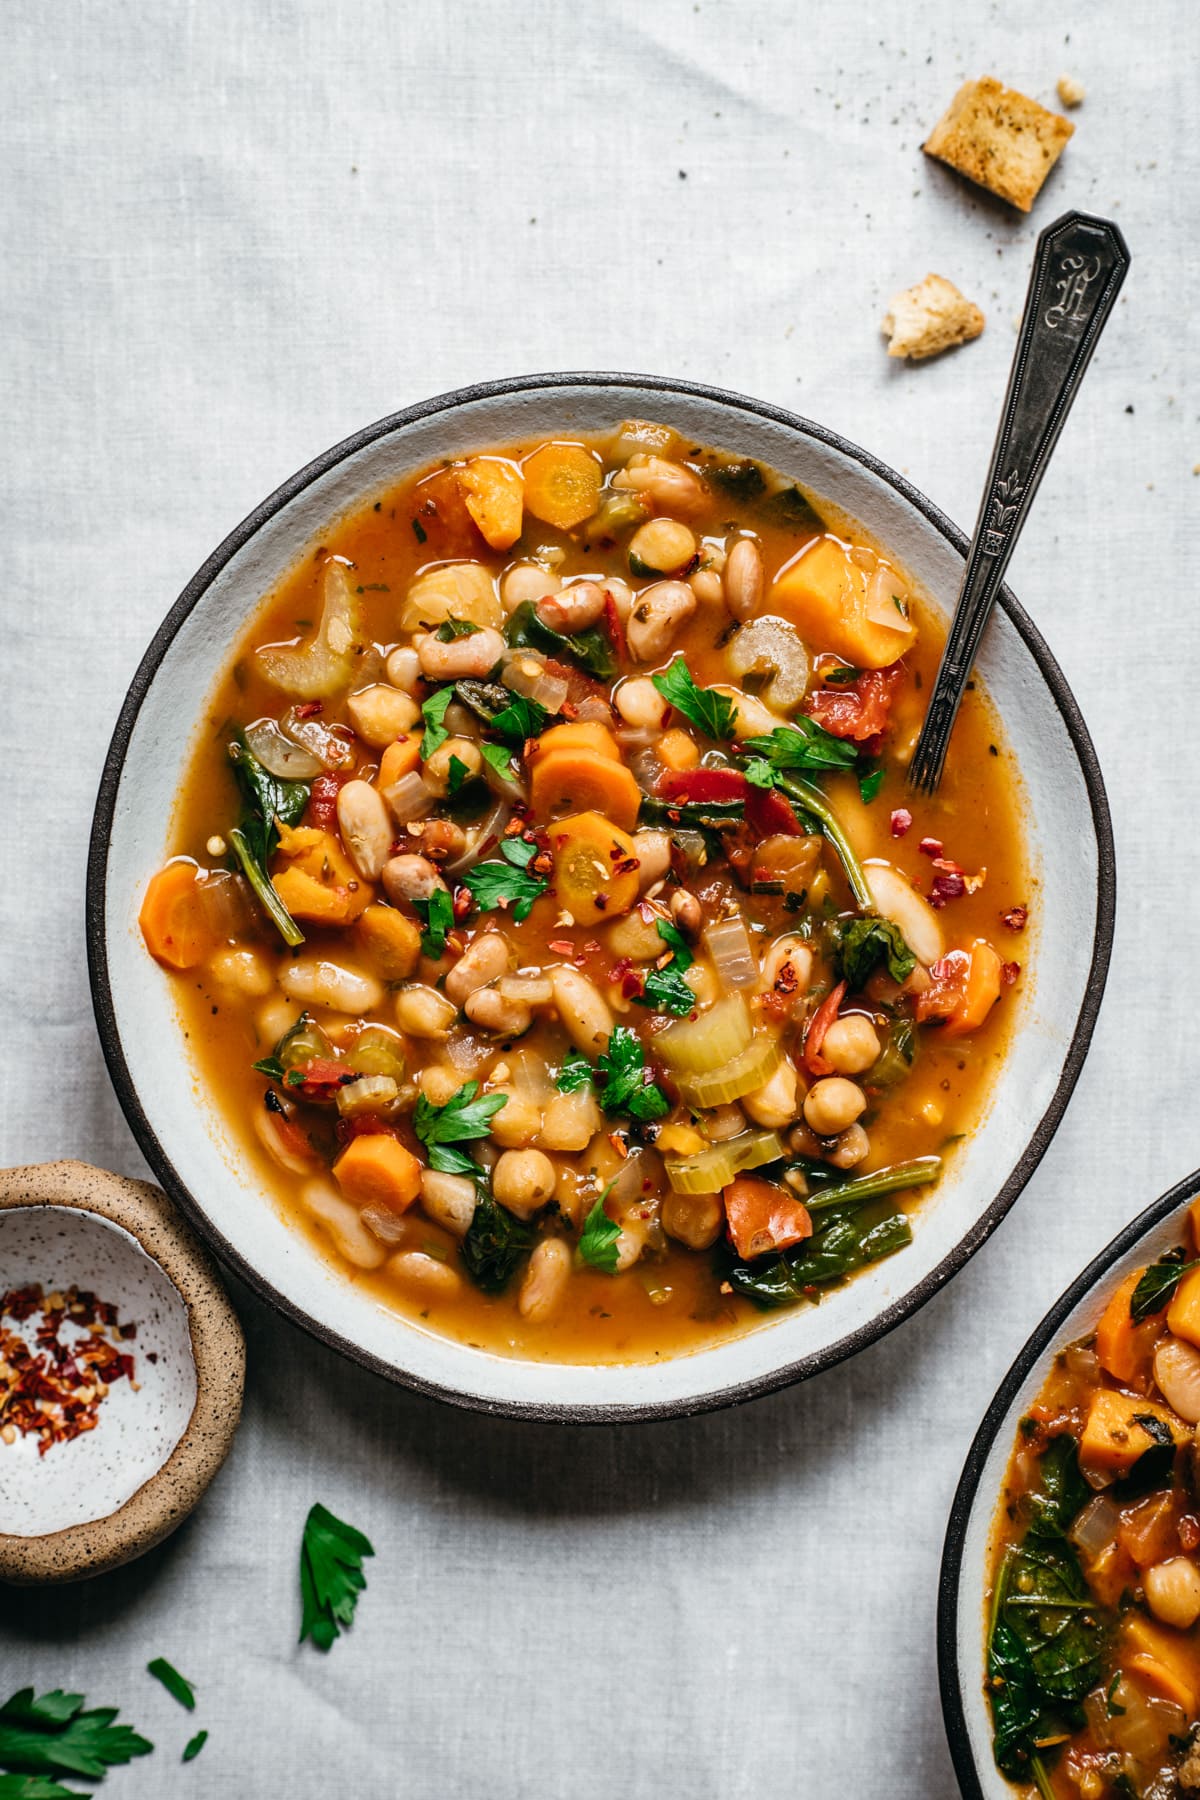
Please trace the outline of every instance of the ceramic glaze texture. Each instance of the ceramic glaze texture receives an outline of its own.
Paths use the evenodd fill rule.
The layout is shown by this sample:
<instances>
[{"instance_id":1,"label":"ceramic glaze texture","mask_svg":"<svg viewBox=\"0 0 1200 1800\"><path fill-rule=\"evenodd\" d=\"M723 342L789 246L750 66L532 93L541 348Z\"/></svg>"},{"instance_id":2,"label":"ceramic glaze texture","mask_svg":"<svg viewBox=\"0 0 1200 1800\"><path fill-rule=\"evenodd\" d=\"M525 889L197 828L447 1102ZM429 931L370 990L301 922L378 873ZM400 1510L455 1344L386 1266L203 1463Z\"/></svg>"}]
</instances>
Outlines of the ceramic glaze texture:
<instances>
[{"instance_id":1,"label":"ceramic glaze texture","mask_svg":"<svg viewBox=\"0 0 1200 1800\"><path fill-rule=\"evenodd\" d=\"M123 1347L133 1353L136 1388L127 1380L114 1381L100 1408L95 1429L41 1452L33 1433L0 1448L0 1532L33 1536L50 1534L112 1514L164 1465L185 1431L195 1405L197 1386L186 1308L178 1290L128 1231L94 1213L49 1205L0 1213L0 1268L6 1288L38 1283L47 1294L74 1286L116 1306L120 1322L136 1324L136 1338ZM26 1325L13 1327L31 1343L36 1317ZM64 1342L72 1341L70 1327L64 1329Z\"/></svg>"},{"instance_id":2,"label":"ceramic glaze texture","mask_svg":"<svg viewBox=\"0 0 1200 1800\"><path fill-rule=\"evenodd\" d=\"M914 1245L868 1270L819 1306L791 1312L710 1350L653 1364L583 1368L505 1359L423 1332L385 1312L308 1248L273 1206L211 1110L198 1101L168 979L146 955L135 922L147 880L160 862L189 747L179 722L199 719L216 676L253 606L349 506L434 461L504 442L605 430L628 415L666 419L685 435L769 463L861 523L941 610L949 612L961 577L963 537L897 476L816 426L736 397L644 377L536 377L445 397L371 428L302 472L236 531L189 585L147 654L117 728L97 811L89 876L89 944L98 1021L122 1104L157 1175L224 1256L287 1313L394 1379L480 1408L594 1420L690 1411L750 1396L824 1367L876 1337L935 1291L994 1228L1044 1151L1079 1070L1106 973L1112 918L1111 845L1106 806L1090 743L1059 670L1009 596L993 618L979 662L1023 776L1031 864L1038 876L1033 973L989 1111L970 1141L952 1157L937 1195L916 1217ZM1046 846L1072 844L1070 858L1048 856Z\"/></svg>"},{"instance_id":3,"label":"ceramic glaze texture","mask_svg":"<svg viewBox=\"0 0 1200 1800\"><path fill-rule=\"evenodd\" d=\"M1016 1439L1018 1422L1036 1398L1059 1351L1093 1331L1112 1293L1132 1271L1142 1268L1179 1243L1184 1233L1186 1207L1200 1192L1200 1173L1195 1173L1152 1204L1095 1259L1046 1316L1021 1351L997 1393L972 1446L954 1502L944 1552L939 1596L938 1645L943 1712L958 1777L966 1800L1013 1800L1015 1789L994 1766L990 1713L985 1694L987 1587L998 1498Z\"/></svg>"}]
</instances>

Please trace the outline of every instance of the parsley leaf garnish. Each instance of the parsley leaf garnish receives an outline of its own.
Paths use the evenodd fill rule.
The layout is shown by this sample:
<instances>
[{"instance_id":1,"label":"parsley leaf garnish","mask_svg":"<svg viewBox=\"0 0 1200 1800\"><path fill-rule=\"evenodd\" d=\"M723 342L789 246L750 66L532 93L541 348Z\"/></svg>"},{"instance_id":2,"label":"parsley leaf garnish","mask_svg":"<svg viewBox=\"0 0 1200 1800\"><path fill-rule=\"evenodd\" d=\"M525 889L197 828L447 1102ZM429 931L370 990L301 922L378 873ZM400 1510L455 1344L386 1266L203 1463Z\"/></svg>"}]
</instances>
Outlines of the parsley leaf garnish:
<instances>
[{"instance_id":1,"label":"parsley leaf garnish","mask_svg":"<svg viewBox=\"0 0 1200 1800\"><path fill-rule=\"evenodd\" d=\"M789 770L823 770L852 767L858 755L857 746L835 736L814 720L798 717L792 724L776 728L770 733L745 739L744 748L754 757L763 759L773 772Z\"/></svg>"},{"instance_id":2,"label":"parsley leaf garnish","mask_svg":"<svg viewBox=\"0 0 1200 1800\"><path fill-rule=\"evenodd\" d=\"M537 702L523 695L513 694L510 703L491 719L491 728L503 737L516 742L522 742L541 733L549 716L548 711Z\"/></svg>"},{"instance_id":3,"label":"parsley leaf garnish","mask_svg":"<svg viewBox=\"0 0 1200 1800\"><path fill-rule=\"evenodd\" d=\"M428 1149L430 1167L441 1172L462 1173L478 1176L480 1172L476 1164L462 1152L449 1146L480 1139L490 1135L491 1121L507 1102L507 1094L493 1094L478 1099L480 1083L471 1079L442 1106L436 1106L423 1094L418 1095L412 1118L413 1128L418 1138Z\"/></svg>"},{"instance_id":4,"label":"parsley leaf garnish","mask_svg":"<svg viewBox=\"0 0 1200 1800\"><path fill-rule=\"evenodd\" d=\"M735 703L713 689L698 687L683 657L677 657L664 672L652 676L653 684L664 699L709 737L716 740L727 739L733 736L736 711Z\"/></svg>"},{"instance_id":5,"label":"parsley leaf garnish","mask_svg":"<svg viewBox=\"0 0 1200 1800\"><path fill-rule=\"evenodd\" d=\"M641 1041L629 1027L616 1026L610 1036L606 1052L598 1059L597 1070L605 1084L598 1097L605 1112L623 1113L640 1122L649 1122L664 1116L671 1110L664 1092L650 1080Z\"/></svg>"},{"instance_id":6,"label":"parsley leaf garnish","mask_svg":"<svg viewBox=\"0 0 1200 1800\"><path fill-rule=\"evenodd\" d=\"M519 923L528 917L534 903L547 889L548 882L529 873L528 865L538 853L538 847L513 835L502 840L499 846L500 860L490 860L479 864L463 875L463 883L470 891L477 909L483 911L511 906L513 919Z\"/></svg>"},{"instance_id":7,"label":"parsley leaf garnish","mask_svg":"<svg viewBox=\"0 0 1200 1800\"><path fill-rule=\"evenodd\" d=\"M484 760L495 773L502 777L506 777L510 774L513 751L509 746L481 742L480 747Z\"/></svg>"},{"instance_id":8,"label":"parsley leaf garnish","mask_svg":"<svg viewBox=\"0 0 1200 1800\"><path fill-rule=\"evenodd\" d=\"M768 761L761 758L753 758L745 766L746 777L750 784L757 787L766 789L775 786L775 772Z\"/></svg>"},{"instance_id":9,"label":"parsley leaf garnish","mask_svg":"<svg viewBox=\"0 0 1200 1800\"><path fill-rule=\"evenodd\" d=\"M454 912L452 896L447 889L435 889L427 901L415 900L411 903L424 925L421 938L421 949L423 954L435 960L441 957L445 949L446 935L454 926Z\"/></svg>"},{"instance_id":10,"label":"parsley leaf garnish","mask_svg":"<svg viewBox=\"0 0 1200 1800\"><path fill-rule=\"evenodd\" d=\"M620 1226L608 1217L604 1210L604 1203L613 1184L610 1183L596 1201L585 1220L578 1247L580 1257L584 1262L606 1274L616 1274L618 1255L616 1246L621 1232Z\"/></svg>"},{"instance_id":11,"label":"parsley leaf garnish","mask_svg":"<svg viewBox=\"0 0 1200 1800\"><path fill-rule=\"evenodd\" d=\"M456 695L453 685L436 690L424 703L421 709L425 724L425 728L420 749L421 760L426 761L448 740L450 734L444 723L445 713Z\"/></svg>"},{"instance_id":12,"label":"parsley leaf garnish","mask_svg":"<svg viewBox=\"0 0 1200 1800\"><path fill-rule=\"evenodd\" d=\"M115 1725L118 1708L100 1707L85 1711L83 1695L54 1690L36 1698L32 1686L14 1693L0 1710L0 1766L26 1775L52 1778L66 1774L101 1779L107 1767L123 1764L152 1751L153 1745L127 1725Z\"/></svg>"},{"instance_id":13,"label":"parsley leaf garnish","mask_svg":"<svg viewBox=\"0 0 1200 1800\"><path fill-rule=\"evenodd\" d=\"M454 798L460 791L470 778L470 772L466 764L455 755L451 753L447 775L447 798Z\"/></svg>"},{"instance_id":14,"label":"parsley leaf garnish","mask_svg":"<svg viewBox=\"0 0 1200 1800\"><path fill-rule=\"evenodd\" d=\"M300 1562L302 1609L301 1642L309 1636L317 1648L327 1652L343 1628L352 1624L358 1597L367 1584L362 1569L363 1558L375 1554L369 1539L318 1503L311 1508L304 1526Z\"/></svg>"},{"instance_id":15,"label":"parsley leaf garnish","mask_svg":"<svg viewBox=\"0 0 1200 1800\"><path fill-rule=\"evenodd\" d=\"M209 1735L207 1729L202 1729L193 1736L186 1745L181 1758L182 1762L186 1763L195 1759L203 1748Z\"/></svg>"},{"instance_id":16,"label":"parsley leaf garnish","mask_svg":"<svg viewBox=\"0 0 1200 1800\"><path fill-rule=\"evenodd\" d=\"M55 1780L39 1775L9 1773L0 1775L0 1800L85 1800L83 1790L65 1787Z\"/></svg>"},{"instance_id":17,"label":"parsley leaf garnish","mask_svg":"<svg viewBox=\"0 0 1200 1800\"><path fill-rule=\"evenodd\" d=\"M686 941L675 925L667 920L659 919L656 924L659 935L673 952L671 959L662 967L653 968L646 976L643 992L635 997L639 1004L683 1017L694 1010L696 1003L695 993L683 977L694 960Z\"/></svg>"},{"instance_id":18,"label":"parsley leaf garnish","mask_svg":"<svg viewBox=\"0 0 1200 1800\"><path fill-rule=\"evenodd\" d=\"M877 796L884 781L884 769L877 768L859 777L859 786L861 798L864 804L870 804Z\"/></svg>"},{"instance_id":19,"label":"parsley leaf garnish","mask_svg":"<svg viewBox=\"0 0 1200 1800\"><path fill-rule=\"evenodd\" d=\"M147 1666L147 1671L164 1686L171 1695L183 1706L190 1711L195 1709L195 1694L192 1685L164 1658L153 1659Z\"/></svg>"},{"instance_id":20,"label":"parsley leaf garnish","mask_svg":"<svg viewBox=\"0 0 1200 1800\"><path fill-rule=\"evenodd\" d=\"M485 1190L478 1197L471 1224L461 1244L462 1259L470 1277L483 1292L493 1294L501 1292L509 1283L523 1255L533 1245L534 1228L505 1209Z\"/></svg>"},{"instance_id":21,"label":"parsley leaf garnish","mask_svg":"<svg viewBox=\"0 0 1200 1800\"><path fill-rule=\"evenodd\" d=\"M575 1091L591 1082L595 1076L592 1066L584 1054L577 1050L572 1050L561 1065L556 1080L556 1086L560 1092L567 1093Z\"/></svg>"},{"instance_id":22,"label":"parsley leaf garnish","mask_svg":"<svg viewBox=\"0 0 1200 1800\"><path fill-rule=\"evenodd\" d=\"M440 624L436 633L439 642L448 643L477 633L480 627L469 621L446 618Z\"/></svg>"},{"instance_id":23,"label":"parsley leaf garnish","mask_svg":"<svg viewBox=\"0 0 1200 1800\"><path fill-rule=\"evenodd\" d=\"M916 959L897 926L888 920L873 916L864 916L848 921L839 930L838 954L843 974L852 991L860 990L881 960L886 963L888 972L895 982L904 982L914 968Z\"/></svg>"}]
</instances>

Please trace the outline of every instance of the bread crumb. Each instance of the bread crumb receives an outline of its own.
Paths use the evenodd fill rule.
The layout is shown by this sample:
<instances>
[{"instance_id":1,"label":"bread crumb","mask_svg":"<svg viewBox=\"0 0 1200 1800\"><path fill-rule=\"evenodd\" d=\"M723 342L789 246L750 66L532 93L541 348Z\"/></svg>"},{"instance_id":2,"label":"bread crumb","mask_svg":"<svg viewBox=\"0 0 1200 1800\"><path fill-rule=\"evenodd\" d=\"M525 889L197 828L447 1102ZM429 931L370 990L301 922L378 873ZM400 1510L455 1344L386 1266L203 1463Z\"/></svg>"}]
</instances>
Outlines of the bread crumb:
<instances>
[{"instance_id":1,"label":"bread crumb","mask_svg":"<svg viewBox=\"0 0 1200 1800\"><path fill-rule=\"evenodd\" d=\"M963 84L924 144L922 149L1024 212L1030 211L1037 195L1075 128L1069 121L989 76Z\"/></svg>"},{"instance_id":2,"label":"bread crumb","mask_svg":"<svg viewBox=\"0 0 1200 1800\"><path fill-rule=\"evenodd\" d=\"M1057 92L1060 103L1067 108L1074 108L1080 106L1086 98L1085 86L1077 78L1067 75L1062 75L1057 82Z\"/></svg>"},{"instance_id":3,"label":"bread crumb","mask_svg":"<svg viewBox=\"0 0 1200 1800\"><path fill-rule=\"evenodd\" d=\"M922 360L979 336L986 325L983 312L966 298L948 279L930 272L922 282L893 296L881 328L889 338L888 356Z\"/></svg>"}]
</instances>

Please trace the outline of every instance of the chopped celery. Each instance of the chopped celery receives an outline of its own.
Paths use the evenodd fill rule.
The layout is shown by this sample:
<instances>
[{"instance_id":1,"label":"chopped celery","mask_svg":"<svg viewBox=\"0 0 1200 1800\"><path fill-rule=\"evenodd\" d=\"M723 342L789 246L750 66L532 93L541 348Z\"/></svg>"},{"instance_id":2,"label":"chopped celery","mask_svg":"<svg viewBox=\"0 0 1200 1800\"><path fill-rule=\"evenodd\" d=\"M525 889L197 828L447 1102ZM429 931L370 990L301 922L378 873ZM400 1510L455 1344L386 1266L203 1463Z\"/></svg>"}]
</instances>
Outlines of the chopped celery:
<instances>
[{"instance_id":1,"label":"chopped celery","mask_svg":"<svg viewBox=\"0 0 1200 1800\"><path fill-rule=\"evenodd\" d=\"M722 1105L752 1093L770 1079L782 1060L783 1053L779 1039L769 1032L760 1032L753 1037L745 1050L718 1068L711 1071L678 1077L677 1082L681 1096L691 1106L702 1109Z\"/></svg>"},{"instance_id":2,"label":"chopped celery","mask_svg":"<svg viewBox=\"0 0 1200 1800\"><path fill-rule=\"evenodd\" d=\"M720 1000L694 1020L689 1019L668 1027L654 1038L654 1051L670 1069L687 1075L707 1073L721 1068L747 1049L751 1041L752 1025L745 999L739 992Z\"/></svg>"},{"instance_id":3,"label":"chopped celery","mask_svg":"<svg viewBox=\"0 0 1200 1800\"><path fill-rule=\"evenodd\" d=\"M698 1154L690 1157L665 1157L664 1164L671 1186L678 1193L714 1193L725 1187L739 1172L778 1160L785 1154L783 1144L776 1131L748 1130L731 1139L710 1146Z\"/></svg>"}]
</instances>

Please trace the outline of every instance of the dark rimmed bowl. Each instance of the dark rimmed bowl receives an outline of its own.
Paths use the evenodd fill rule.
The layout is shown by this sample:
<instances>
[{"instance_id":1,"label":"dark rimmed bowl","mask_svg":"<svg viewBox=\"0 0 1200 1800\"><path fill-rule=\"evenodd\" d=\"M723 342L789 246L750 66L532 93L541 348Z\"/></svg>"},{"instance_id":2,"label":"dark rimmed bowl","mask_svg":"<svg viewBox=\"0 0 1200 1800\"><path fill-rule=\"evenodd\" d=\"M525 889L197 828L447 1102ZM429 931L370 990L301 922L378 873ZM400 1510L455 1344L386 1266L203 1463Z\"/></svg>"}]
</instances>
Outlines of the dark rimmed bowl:
<instances>
[{"instance_id":1,"label":"dark rimmed bowl","mask_svg":"<svg viewBox=\"0 0 1200 1800\"><path fill-rule=\"evenodd\" d=\"M450 393L381 420L314 460L253 512L208 559L172 607L137 671L117 723L101 782L90 845L87 928L93 997L104 1053L129 1124L158 1178L217 1252L272 1305L338 1349L394 1380L455 1403L512 1415L589 1422L681 1415L747 1400L827 1368L882 1336L929 1299L978 1249L1010 1207L1047 1148L1082 1066L1101 998L1111 947L1115 894L1111 827L1101 773L1079 709L1053 656L1012 595L1004 589L978 662L1021 768L1037 890L1034 978L1020 987L1018 1028L985 1117L917 1218L914 1243L815 1306L786 1313L713 1348L651 1364L580 1366L510 1360L441 1338L393 1316L337 1273L281 1216L219 1119L197 1106L170 980L146 955L135 924L145 882L164 856L169 823L191 746L181 721L198 721L223 663L254 605L343 512L374 492L445 456L540 435L603 431L628 415L666 418L694 441L751 456L792 476L864 526L943 612L954 603L966 544L964 535L895 471L837 434L773 406L688 382L619 374L551 374L500 381ZM1042 852L1067 842L1070 858Z\"/></svg>"},{"instance_id":2,"label":"dark rimmed bowl","mask_svg":"<svg viewBox=\"0 0 1200 1800\"><path fill-rule=\"evenodd\" d=\"M1001 1384L972 1443L953 1502L944 1546L939 1583L937 1630L939 1680L944 1720L955 1770L965 1800L1012 1800L1016 1790L994 1766L990 1717L984 1689L987 1575L999 1496L1016 1439L1018 1420L1037 1396L1057 1352L1094 1329L1111 1295L1130 1272L1155 1259L1177 1242L1183 1228L1182 1211L1200 1192L1199 1170L1158 1198L1103 1249L1052 1307L1024 1345Z\"/></svg>"}]
</instances>

